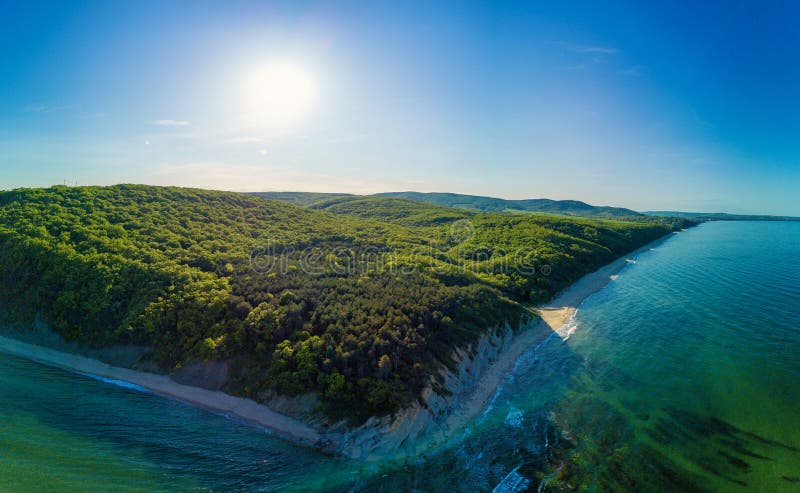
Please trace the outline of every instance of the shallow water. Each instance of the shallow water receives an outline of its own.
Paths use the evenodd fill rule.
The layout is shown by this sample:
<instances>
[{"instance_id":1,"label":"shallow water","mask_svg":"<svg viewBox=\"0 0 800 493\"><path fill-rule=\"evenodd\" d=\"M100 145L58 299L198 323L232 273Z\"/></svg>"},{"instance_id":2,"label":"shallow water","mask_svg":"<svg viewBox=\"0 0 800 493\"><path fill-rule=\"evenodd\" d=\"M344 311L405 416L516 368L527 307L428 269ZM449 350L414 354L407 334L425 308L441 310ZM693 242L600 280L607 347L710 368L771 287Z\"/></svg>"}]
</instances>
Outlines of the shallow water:
<instances>
[{"instance_id":1,"label":"shallow water","mask_svg":"<svg viewBox=\"0 0 800 493\"><path fill-rule=\"evenodd\" d=\"M551 491L584 486L589 491L800 491L800 223L716 222L675 235L654 250L644 253L605 289L588 299L568 325L521 357L485 413L443 447L407 464L367 464L321 456L220 416L144 392L4 355L0 360L0 491L234 491Z\"/></svg>"}]
</instances>

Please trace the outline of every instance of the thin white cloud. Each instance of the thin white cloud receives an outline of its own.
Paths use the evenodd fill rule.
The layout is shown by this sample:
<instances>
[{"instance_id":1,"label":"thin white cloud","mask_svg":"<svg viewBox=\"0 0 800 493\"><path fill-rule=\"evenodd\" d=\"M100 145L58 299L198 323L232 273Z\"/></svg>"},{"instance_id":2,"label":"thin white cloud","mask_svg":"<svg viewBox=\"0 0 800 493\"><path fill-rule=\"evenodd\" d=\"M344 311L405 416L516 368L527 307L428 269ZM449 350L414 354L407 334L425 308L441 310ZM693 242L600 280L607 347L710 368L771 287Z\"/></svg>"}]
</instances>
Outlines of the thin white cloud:
<instances>
[{"instance_id":1,"label":"thin white cloud","mask_svg":"<svg viewBox=\"0 0 800 493\"><path fill-rule=\"evenodd\" d=\"M25 112L34 113L40 113L47 112L49 108L47 105L41 104L30 104L25 107Z\"/></svg>"},{"instance_id":2,"label":"thin white cloud","mask_svg":"<svg viewBox=\"0 0 800 493\"><path fill-rule=\"evenodd\" d=\"M161 126L189 126L191 122L184 120L162 119L157 119L159 120L154 120L150 122L152 125Z\"/></svg>"},{"instance_id":3,"label":"thin white cloud","mask_svg":"<svg viewBox=\"0 0 800 493\"><path fill-rule=\"evenodd\" d=\"M610 47L598 46L575 46L572 50L581 53L596 53L609 55L618 53L618 49Z\"/></svg>"},{"instance_id":4,"label":"thin white cloud","mask_svg":"<svg viewBox=\"0 0 800 493\"><path fill-rule=\"evenodd\" d=\"M706 120L701 117L696 110L692 110L693 118L696 123L704 127L715 129L717 125L712 122Z\"/></svg>"},{"instance_id":5,"label":"thin white cloud","mask_svg":"<svg viewBox=\"0 0 800 493\"><path fill-rule=\"evenodd\" d=\"M264 138L260 137L252 136L237 136L232 138L227 141L229 143L259 143L264 142Z\"/></svg>"},{"instance_id":6,"label":"thin white cloud","mask_svg":"<svg viewBox=\"0 0 800 493\"><path fill-rule=\"evenodd\" d=\"M63 111L78 108L74 105L52 105L41 103L31 103L25 107L24 111L28 113L50 113L59 111Z\"/></svg>"},{"instance_id":7,"label":"thin white cloud","mask_svg":"<svg viewBox=\"0 0 800 493\"><path fill-rule=\"evenodd\" d=\"M602 56L594 56L589 60L578 64L562 67L560 68L563 70L583 70L593 66L605 63L605 58Z\"/></svg>"},{"instance_id":8,"label":"thin white cloud","mask_svg":"<svg viewBox=\"0 0 800 493\"><path fill-rule=\"evenodd\" d=\"M596 65L605 64L610 56L617 54L619 50L613 47L598 45L586 45L561 42L555 42L550 44L552 44L564 51L571 53L573 57L578 59L578 63L558 68L555 70L583 70Z\"/></svg>"},{"instance_id":9,"label":"thin white cloud","mask_svg":"<svg viewBox=\"0 0 800 493\"><path fill-rule=\"evenodd\" d=\"M260 155L265 156L269 154L268 150L266 149L260 149L259 152Z\"/></svg>"},{"instance_id":10,"label":"thin white cloud","mask_svg":"<svg viewBox=\"0 0 800 493\"><path fill-rule=\"evenodd\" d=\"M557 68L555 70L584 70L593 66L607 63L609 58L619 53L618 49L612 46L594 45L588 45L571 43L567 43L560 41L548 43L554 46L569 54L568 57L574 59L577 63Z\"/></svg>"},{"instance_id":11,"label":"thin white cloud","mask_svg":"<svg viewBox=\"0 0 800 493\"><path fill-rule=\"evenodd\" d=\"M570 43L560 42L556 42L551 44L553 44L565 50L577 53L608 55L612 55L620 52L617 48L599 45L587 45Z\"/></svg>"},{"instance_id":12,"label":"thin white cloud","mask_svg":"<svg viewBox=\"0 0 800 493\"><path fill-rule=\"evenodd\" d=\"M630 67L626 69L620 70L620 74L632 77L641 77L643 74L639 67L633 66L635 67Z\"/></svg>"}]
</instances>

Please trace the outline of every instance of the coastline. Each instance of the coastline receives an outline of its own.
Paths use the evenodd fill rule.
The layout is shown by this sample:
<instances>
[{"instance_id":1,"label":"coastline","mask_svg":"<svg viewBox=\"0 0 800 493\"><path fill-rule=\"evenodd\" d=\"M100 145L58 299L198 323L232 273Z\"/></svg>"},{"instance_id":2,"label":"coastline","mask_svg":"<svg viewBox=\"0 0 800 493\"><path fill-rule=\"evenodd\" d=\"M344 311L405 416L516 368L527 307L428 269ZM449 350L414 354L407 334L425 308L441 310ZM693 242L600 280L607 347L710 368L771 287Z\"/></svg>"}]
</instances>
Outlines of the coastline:
<instances>
[{"instance_id":1,"label":"coastline","mask_svg":"<svg viewBox=\"0 0 800 493\"><path fill-rule=\"evenodd\" d=\"M45 364L76 372L135 385L159 395L215 412L225 414L251 425L262 428L294 443L327 452L342 452L344 437L338 433L323 433L296 419L275 411L267 406L245 398L235 397L220 391L208 390L178 383L166 375L152 373L114 366L94 359L0 336L0 350ZM472 419L484 411L508 373L524 353L560 328L575 312L582 301L602 289L622 271L638 253L649 250L670 238L669 234L619 258L578 280L546 305L534 310L541 318L533 319L528 326L509 340L470 385L457 398L456 403L438 424L434 433L420 437L419 443L412 447L411 453L419 453L436 444L445 441Z\"/></svg>"},{"instance_id":2,"label":"coastline","mask_svg":"<svg viewBox=\"0 0 800 493\"><path fill-rule=\"evenodd\" d=\"M610 282L617 278L621 271L630 264L635 263L634 257L659 245L671 237L670 234L665 236L639 248L615 260L592 273L586 275L567 288L548 303L537 308L537 312L543 321L554 331L563 326L575 313L580 305L584 300L602 289Z\"/></svg>"},{"instance_id":3,"label":"coastline","mask_svg":"<svg viewBox=\"0 0 800 493\"><path fill-rule=\"evenodd\" d=\"M604 288L612 281L629 265L635 262L635 257L656 247L673 236L668 234L621 257L593 272L586 275L571 285L545 305L535 308L541 319L534 320L529 327L513 338L509 347L499 354L498 358L490 365L458 407L447 417L441 433L448 435L434 438L433 442L445 441L452 431L463 427L472 419L483 412L491 402L503 381L522 355L564 326L576 312L583 301Z\"/></svg>"}]
</instances>

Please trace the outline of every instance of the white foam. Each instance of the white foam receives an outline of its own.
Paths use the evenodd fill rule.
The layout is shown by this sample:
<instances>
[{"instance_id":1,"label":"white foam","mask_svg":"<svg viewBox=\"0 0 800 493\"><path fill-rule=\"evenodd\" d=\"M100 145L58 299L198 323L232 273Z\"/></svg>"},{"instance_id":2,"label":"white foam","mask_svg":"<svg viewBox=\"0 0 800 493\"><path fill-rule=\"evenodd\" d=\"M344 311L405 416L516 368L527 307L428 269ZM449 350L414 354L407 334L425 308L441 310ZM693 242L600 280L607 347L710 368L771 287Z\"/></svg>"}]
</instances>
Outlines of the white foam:
<instances>
[{"instance_id":1,"label":"white foam","mask_svg":"<svg viewBox=\"0 0 800 493\"><path fill-rule=\"evenodd\" d=\"M113 379L107 378L92 374L88 373L80 372L76 372L87 377L100 381L121 387L145 393L152 393L149 389L143 387L132 383L120 380Z\"/></svg>"},{"instance_id":2,"label":"white foam","mask_svg":"<svg viewBox=\"0 0 800 493\"><path fill-rule=\"evenodd\" d=\"M555 331L561 339L565 341L569 339L572 334L577 330L578 326L577 318L577 314L579 310L576 309L564 324Z\"/></svg>"},{"instance_id":3,"label":"white foam","mask_svg":"<svg viewBox=\"0 0 800 493\"><path fill-rule=\"evenodd\" d=\"M497 387L488 405L482 413L483 418L494 409L497 401L507 385L512 384L515 379L515 375L519 373L519 369L524 363L535 362L539 359L537 354L540 347L547 343L558 332L552 332L540 342L523 353L516 359L512 369L500 383Z\"/></svg>"},{"instance_id":4,"label":"white foam","mask_svg":"<svg viewBox=\"0 0 800 493\"><path fill-rule=\"evenodd\" d=\"M505 418L505 424L510 427L515 428L521 428L524 420L523 412L519 409L513 406Z\"/></svg>"},{"instance_id":5,"label":"white foam","mask_svg":"<svg viewBox=\"0 0 800 493\"><path fill-rule=\"evenodd\" d=\"M516 493L524 491L530 486L530 480L529 480L518 473L519 466L513 470L493 489L493 493Z\"/></svg>"}]
</instances>

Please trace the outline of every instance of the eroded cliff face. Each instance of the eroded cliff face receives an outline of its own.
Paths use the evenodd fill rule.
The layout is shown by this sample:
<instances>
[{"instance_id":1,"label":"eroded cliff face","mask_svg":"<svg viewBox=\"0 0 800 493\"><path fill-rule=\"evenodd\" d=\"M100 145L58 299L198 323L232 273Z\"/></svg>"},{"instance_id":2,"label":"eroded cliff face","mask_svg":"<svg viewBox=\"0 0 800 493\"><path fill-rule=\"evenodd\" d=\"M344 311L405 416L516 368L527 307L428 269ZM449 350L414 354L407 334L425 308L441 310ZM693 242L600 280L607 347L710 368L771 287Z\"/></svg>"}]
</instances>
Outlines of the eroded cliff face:
<instances>
[{"instance_id":1,"label":"eroded cliff face","mask_svg":"<svg viewBox=\"0 0 800 493\"><path fill-rule=\"evenodd\" d=\"M394 415L371 418L356 428L349 427L345 422L329 423L316 410L317 399L314 393L291 397L272 394L262 396L263 403L271 409L314 428L321 438L315 446L320 451L366 461L404 458L418 456L436 444L441 443L463 427L469 418L482 411L488 398L493 395L499 381L485 381L488 372L502 355L513 361L518 355L509 353L515 340L515 332L508 324L488 331L472 345L454 350L452 368L443 368L423 391L420 399ZM204 375L210 372L218 377L219 362L205 362L187 372L193 376ZM519 333L529 333L540 320L536 318L522 324ZM501 377L505 375L502 368L492 368ZM476 392L481 385L480 395ZM201 386L209 386L205 381ZM218 387L223 382L215 382Z\"/></svg>"},{"instance_id":2,"label":"eroded cliff face","mask_svg":"<svg viewBox=\"0 0 800 493\"><path fill-rule=\"evenodd\" d=\"M477 386L498 357L509 349L514 338L514 332L508 325L490 331L469 347L457 349L454 353L455 366L454 370L444 369L440 372L440 385L431 385L424 390L420 401L392 416L370 419L359 427L339 433L331 433L326 436L339 454L352 458L366 460L412 457L422 453L433 445L446 439L470 417L481 409L469 409L475 406L481 407L486 404L484 399L474 399ZM453 419L454 415L460 415L465 419ZM520 330L529 330L526 325Z\"/></svg>"}]
</instances>

